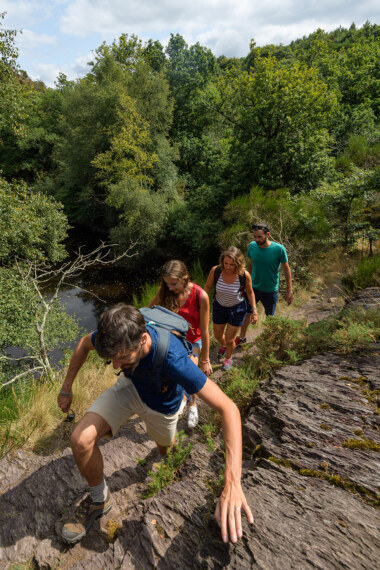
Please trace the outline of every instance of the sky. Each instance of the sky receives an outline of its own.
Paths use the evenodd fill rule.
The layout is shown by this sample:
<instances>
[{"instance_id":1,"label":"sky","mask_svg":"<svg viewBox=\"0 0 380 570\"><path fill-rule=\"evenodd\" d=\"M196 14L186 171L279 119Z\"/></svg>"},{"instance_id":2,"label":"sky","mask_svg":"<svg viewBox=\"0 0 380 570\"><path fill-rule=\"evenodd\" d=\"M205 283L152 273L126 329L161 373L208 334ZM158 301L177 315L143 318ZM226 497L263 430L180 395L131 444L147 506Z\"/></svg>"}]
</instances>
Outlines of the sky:
<instances>
[{"instance_id":1,"label":"sky","mask_svg":"<svg viewBox=\"0 0 380 570\"><path fill-rule=\"evenodd\" d=\"M177 0L0 0L0 12L7 12L2 27L23 31L17 35L16 44L19 50L19 64L33 80L41 79L47 86L54 86L54 82L60 72L65 73L69 79L75 79L86 74L89 69L86 63L92 59L93 51L105 41L110 44L123 33L135 34L145 42L149 39L158 40L165 46L172 34L181 33L189 46L197 42L211 49L216 56L238 57L247 56L252 38L258 46L270 43L285 44L308 35L320 27L327 32L341 26L347 28L354 22L360 28L367 20L374 24L380 24L380 0L193 0L189 2Z\"/></svg>"}]
</instances>

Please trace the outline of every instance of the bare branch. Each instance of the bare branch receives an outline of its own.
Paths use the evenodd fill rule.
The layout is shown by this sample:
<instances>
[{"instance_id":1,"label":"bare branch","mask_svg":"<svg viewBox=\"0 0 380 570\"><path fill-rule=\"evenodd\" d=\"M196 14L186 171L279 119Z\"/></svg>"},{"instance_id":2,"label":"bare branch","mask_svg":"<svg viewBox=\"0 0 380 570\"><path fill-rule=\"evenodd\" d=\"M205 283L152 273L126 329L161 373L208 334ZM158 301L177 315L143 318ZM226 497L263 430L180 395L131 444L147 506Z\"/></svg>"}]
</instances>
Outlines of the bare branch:
<instances>
[{"instance_id":1,"label":"bare branch","mask_svg":"<svg viewBox=\"0 0 380 570\"><path fill-rule=\"evenodd\" d=\"M0 356L0 360L8 360L14 362L20 361L23 360L35 360L35 358L36 357L32 356L15 357L9 357L5 355L1 355L3 356Z\"/></svg>"},{"instance_id":2,"label":"bare branch","mask_svg":"<svg viewBox=\"0 0 380 570\"><path fill-rule=\"evenodd\" d=\"M35 361L41 365L17 375L2 386L3 387L32 372L42 370L47 374L51 374L52 370L48 356L48 352L45 341L45 330L48 317L63 285L72 285L68 282L91 267L98 266L104 267L112 265L126 257L132 257L137 254L130 252L136 247L137 242L133 243L121 254L114 256L112 248L118 244L107 244L103 242L91 252L84 255L80 247L73 259L66 261L59 268L51 265L39 265L29 260L16 259L16 268L23 282L33 287L35 291L43 310L39 317L36 317L35 326L39 342L39 348L33 356L14 359L5 356L0 359L11 361L26 360ZM44 294L44 290L49 283L53 283L53 294L47 298ZM80 287L78 288L102 301L98 296Z\"/></svg>"},{"instance_id":3,"label":"bare branch","mask_svg":"<svg viewBox=\"0 0 380 570\"><path fill-rule=\"evenodd\" d=\"M0 386L0 390L6 386L11 384L15 382L18 379L26 375L30 374L35 371L40 370L44 370L44 368L43 366L39 366L32 369L26 371L14 377L10 380L4 383Z\"/></svg>"}]
</instances>

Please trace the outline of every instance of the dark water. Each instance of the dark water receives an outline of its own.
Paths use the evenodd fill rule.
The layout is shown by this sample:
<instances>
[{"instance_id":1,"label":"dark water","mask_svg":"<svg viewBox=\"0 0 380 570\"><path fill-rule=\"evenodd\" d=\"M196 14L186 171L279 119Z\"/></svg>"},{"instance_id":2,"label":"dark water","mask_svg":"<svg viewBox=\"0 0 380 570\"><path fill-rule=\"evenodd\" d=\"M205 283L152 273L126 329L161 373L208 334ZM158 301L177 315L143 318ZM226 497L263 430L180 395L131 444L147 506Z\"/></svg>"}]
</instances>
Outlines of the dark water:
<instances>
[{"instance_id":1,"label":"dark water","mask_svg":"<svg viewBox=\"0 0 380 570\"><path fill-rule=\"evenodd\" d=\"M105 310L119 302L124 302L128 304L132 304L133 294L139 295L142 287L148 276L130 272L122 268L113 267L105 269L100 267L84 273L77 279L73 282L71 287L66 287L61 290L58 297L61 303L69 315L74 316L77 320L81 329L81 336L95 329L97 325L97 321L101 313ZM150 272L150 280L157 280L158 270Z\"/></svg>"}]
</instances>

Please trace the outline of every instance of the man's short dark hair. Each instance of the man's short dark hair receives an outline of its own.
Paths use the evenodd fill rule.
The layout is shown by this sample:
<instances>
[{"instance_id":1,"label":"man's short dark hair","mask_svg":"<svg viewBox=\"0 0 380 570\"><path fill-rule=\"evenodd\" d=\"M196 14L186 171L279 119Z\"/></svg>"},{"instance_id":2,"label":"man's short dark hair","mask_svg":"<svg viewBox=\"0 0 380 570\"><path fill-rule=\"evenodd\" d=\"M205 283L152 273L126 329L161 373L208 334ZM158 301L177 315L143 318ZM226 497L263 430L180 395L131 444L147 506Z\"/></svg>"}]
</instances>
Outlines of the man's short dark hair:
<instances>
[{"instance_id":1,"label":"man's short dark hair","mask_svg":"<svg viewBox=\"0 0 380 570\"><path fill-rule=\"evenodd\" d=\"M98 323L98 330L95 342L95 346L96 350L101 357L107 359L111 359L115 357L122 351L135 351L139 346L143 333L146 332L146 325L144 317L135 307L121 303L102 313Z\"/></svg>"},{"instance_id":2,"label":"man's short dark hair","mask_svg":"<svg viewBox=\"0 0 380 570\"><path fill-rule=\"evenodd\" d=\"M260 222L256 222L252 223L252 230L262 230L266 233L269 233L270 231L269 226L266 222L262 221L258 221Z\"/></svg>"}]
</instances>

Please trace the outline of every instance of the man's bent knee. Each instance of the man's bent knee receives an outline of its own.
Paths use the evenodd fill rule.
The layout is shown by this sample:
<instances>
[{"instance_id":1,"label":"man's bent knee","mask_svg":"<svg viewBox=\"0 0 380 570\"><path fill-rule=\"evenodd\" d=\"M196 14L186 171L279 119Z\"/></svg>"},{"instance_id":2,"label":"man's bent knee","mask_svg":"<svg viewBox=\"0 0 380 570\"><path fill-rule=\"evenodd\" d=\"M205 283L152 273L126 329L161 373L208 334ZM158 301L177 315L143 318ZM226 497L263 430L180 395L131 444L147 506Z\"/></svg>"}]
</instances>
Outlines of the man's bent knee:
<instances>
[{"instance_id":1,"label":"man's bent knee","mask_svg":"<svg viewBox=\"0 0 380 570\"><path fill-rule=\"evenodd\" d=\"M79 452L85 452L90 449L103 437L109 434L112 434L110 426L102 417L95 413L89 412L80 421L74 430L71 437L71 444L72 448Z\"/></svg>"}]
</instances>

